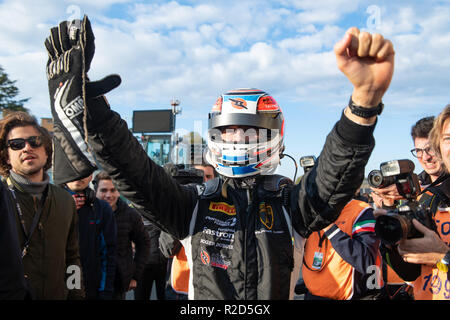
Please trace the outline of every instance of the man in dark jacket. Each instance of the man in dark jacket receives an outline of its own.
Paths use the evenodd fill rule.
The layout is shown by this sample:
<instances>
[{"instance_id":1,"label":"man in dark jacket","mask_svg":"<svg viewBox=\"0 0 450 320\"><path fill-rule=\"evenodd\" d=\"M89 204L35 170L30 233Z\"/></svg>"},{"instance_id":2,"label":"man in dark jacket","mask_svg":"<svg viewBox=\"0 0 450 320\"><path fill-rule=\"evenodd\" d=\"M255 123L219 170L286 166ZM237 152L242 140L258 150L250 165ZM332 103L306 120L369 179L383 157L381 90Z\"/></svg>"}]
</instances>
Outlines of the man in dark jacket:
<instances>
[{"instance_id":1,"label":"man in dark jacket","mask_svg":"<svg viewBox=\"0 0 450 320\"><path fill-rule=\"evenodd\" d=\"M28 298L28 291L24 275L21 251L17 234L14 208L9 196L9 192L6 185L0 182L0 255L3 259L0 259L0 300L20 300Z\"/></svg>"},{"instance_id":2,"label":"man in dark jacket","mask_svg":"<svg viewBox=\"0 0 450 320\"><path fill-rule=\"evenodd\" d=\"M394 50L391 43L379 35L373 36L352 27L335 47L338 66L354 86L352 99L328 137L315 167L308 172L300 184L292 187L286 178L273 175L283 151L284 121L282 112L275 100L264 92L254 89L241 89L226 93L218 99L210 115L207 159L221 176L200 187L180 185L149 158L118 114L113 112L102 95L119 84L118 76L110 76L99 82L86 84L85 106L89 143L103 169L113 178L119 190L139 208L144 208L149 218L164 230L182 241L190 267L189 298L202 299L286 299L292 296L302 258L304 238L314 231L322 229L334 221L363 180L365 166L374 146L373 131L377 116L382 110L381 99L388 87L393 73ZM51 91L60 83L63 91L76 96L77 86L66 79L69 74L75 72L75 77L85 79L93 53L93 34L86 16L80 24L80 44L71 48L70 66L64 70L58 69L58 65L67 65L66 50L69 37L76 41L76 31L67 35L67 24L51 30L52 34L45 42L49 53L48 74ZM53 109L59 110L65 106L59 99L52 102ZM67 155L76 156L81 153L68 151ZM76 122L83 121L79 115Z\"/></svg>"},{"instance_id":3,"label":"man in dark jacket","mask_svg":"<svg viewBox=\"0 0 450 320\"><path fill-rule=\"evenodd\" d=\"M159 300L166 300L165 284L168 264L168 260L159 249L159 238L161 233L160 229L147 219L144 218L144 225L150 240L150 249L148 258L140 280L134 292L136 300L149 300L151 296L153 285L155 282L156 294L156 298Z\"/></svg>"},{"instance_id":4,"label":"man in dark jacket","mask_svg":"<svg viewBox=\"0 0 450 320\"><path fill-rule=\"evenodd\" d=\"M50 183L49 177L45 172L51 167L52 151L52 142L51 137L47 130L39 125L35 118L24 112L14 112L0 120L0 173L5 179L9 189L8 196L13 205L15 218L15 230L18 237L22 258L24 276L30 286L33 298L41 300L46 299L80 299L84 297L84 290L81 280L81 270L78 241L77 218L74 201L70 195L63 189ZM22 271L19 263L15 278L19 281L16 286L21 287L22 280L18 273ZM9 256L2 256L0 260L4 261ZM14 252L14 241L11 248Z\"/></svg>"},{"instance_id":5,"label":"man in dark jacket","mask_svg":"<svg viewBox=\"0 0 450 320\"><path fill-rule=\"evenodd\" d=\"M117 229L112 210L109 204L102 200L96 198L93 190L89 188L89 184L92 179L92 175L85 178L66 183L67 188L74 198L77 206L78 218L80 253L85 283L86 295L86 299L96 299L103 300L112 299L113 294L116 265L115 257L116 253L116 243Z\"/></svg>"},{"instance_id":6,"label":"man in dark jacket","mask_svg":"<svg viewBox=\"0 0 450 320\"><path fill-rule=\"evenodd\" d=\"M114 285L114 299L124 299L126 292L135 289L142 275L145 263L148 257L150 248L150 241L143 224L142 218L138 212L127 204L124 200L120 199L120 194L115 187L111 178L103 171L96 175L94 182L96 197L107 202L112 208L117 227L116 265L116 269ZM135 246L135 252L133 258L132 242Z\"/></svg>"}]
</instances>

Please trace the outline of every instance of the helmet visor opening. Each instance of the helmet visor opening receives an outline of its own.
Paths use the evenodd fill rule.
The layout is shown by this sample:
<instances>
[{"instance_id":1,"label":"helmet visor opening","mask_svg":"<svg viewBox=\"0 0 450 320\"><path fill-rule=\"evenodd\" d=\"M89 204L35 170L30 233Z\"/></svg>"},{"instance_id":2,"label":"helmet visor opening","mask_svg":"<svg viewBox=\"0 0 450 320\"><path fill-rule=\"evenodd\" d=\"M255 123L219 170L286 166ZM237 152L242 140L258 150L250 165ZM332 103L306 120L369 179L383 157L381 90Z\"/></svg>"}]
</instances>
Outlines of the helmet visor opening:
<instances>
[{"instance_id":1,"label":"helmet visor opening","mask_svg":"<svg viewBox=\"0 0 450 320\"><path fill-rule=\"evenodd\" d=\"M209 130L209 139L214 142L218 143L231 144L243 144L247 145L256 143L260 145L264 145L271 141L271 140L279 135L279 130L271 130L263 128L252 127L246 126L225 126Z\"/></svg>"}]
</instances>

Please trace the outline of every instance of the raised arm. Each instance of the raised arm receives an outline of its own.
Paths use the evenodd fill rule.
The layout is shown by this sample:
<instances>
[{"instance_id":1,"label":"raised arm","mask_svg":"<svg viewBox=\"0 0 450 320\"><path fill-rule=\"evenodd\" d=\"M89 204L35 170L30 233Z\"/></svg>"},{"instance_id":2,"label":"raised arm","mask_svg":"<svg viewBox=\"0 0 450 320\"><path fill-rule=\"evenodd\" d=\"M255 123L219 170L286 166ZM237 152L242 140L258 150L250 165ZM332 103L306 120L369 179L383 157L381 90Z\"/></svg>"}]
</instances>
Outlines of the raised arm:
<instances>
[{"instance_id":1,"label":"raised arm","mask_svg":"<svg viewBox=\"0 0 450 320\"><path fill-rule=\"evenodd\" d=\"M149 158L140 144L128 129L126 122L110 109L104 94L118 86L121 81L119 75L110 75L98 81L90 81L87 75L95 52L94 36L89 19L85 16L82 21L62 22L51 30L50 35L44 43L48 53L47 72L55 136L54 164L53 177L58 184L80 179L89 175L96 169L93 154L101 166L115 181L116 186L123 195L135 203L137 209L142 209L149 219L178 238L186 237L197 198L196 188L183 187L176 182L158 165Z\"/></svg>"},{"instance_id":2,"label":"raised arm","mask_svg":"<svg viewBox=\"0 0 450 320\"><path fill-rule=\"evenodd\" d=\"M324 147L318 159L316 166L307 173L299 185L295 187L291 202L291 206L296 213L293 218L296 229L303 236L326 227L336 219L343 208L363 181L365 167L375 144L373 134L378 115L382 110L381 100L389 85L392 78L394 67L394 50L391 42L380 35L361 32L356 28L350 28L334 48L338 67L353 85L353 91L349 104L353 104L352 108L346 106L340 119L327 137Z\"/></svg>"}]
</instances>

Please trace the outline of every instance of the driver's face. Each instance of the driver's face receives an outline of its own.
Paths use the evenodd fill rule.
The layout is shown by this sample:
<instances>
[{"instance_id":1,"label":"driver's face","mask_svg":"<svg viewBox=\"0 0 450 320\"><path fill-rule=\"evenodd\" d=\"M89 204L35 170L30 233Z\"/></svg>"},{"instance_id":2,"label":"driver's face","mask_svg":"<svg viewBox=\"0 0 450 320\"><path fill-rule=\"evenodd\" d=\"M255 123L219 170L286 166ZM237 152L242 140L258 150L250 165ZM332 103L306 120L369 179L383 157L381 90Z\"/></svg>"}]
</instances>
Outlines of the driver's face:
<instances>
[{"instance_id":1,"label":"driver's face","mask_svg":"<svg viewBox=\"0 0 450 320\"><path fill-rule=\"evenodd\" d=\"M230 143L234 143L238 144L251 143L257 142L259 138L261 138L263 130L255 127L243 126L237 126L234 125L230 126L225 126L221 128L221 137L223 142Z\"/></svg>"}]
</instances>

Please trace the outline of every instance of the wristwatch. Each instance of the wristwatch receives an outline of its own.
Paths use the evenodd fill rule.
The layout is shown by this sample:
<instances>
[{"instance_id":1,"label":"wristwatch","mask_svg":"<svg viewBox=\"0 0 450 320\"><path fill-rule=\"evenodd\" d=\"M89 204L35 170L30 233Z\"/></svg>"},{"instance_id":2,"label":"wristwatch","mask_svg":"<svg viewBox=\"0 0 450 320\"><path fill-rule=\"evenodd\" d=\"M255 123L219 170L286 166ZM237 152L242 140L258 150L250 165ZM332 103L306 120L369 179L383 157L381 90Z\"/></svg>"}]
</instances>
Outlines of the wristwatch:
<instances>
[{"instance_id":1,"label":"wristwatch","mask_svg":"<svg viewBox=\"0 0 450 320\"><path fill-rule=\"evenodd\" d=\"M350 111L354 114L360 117L365 118L370 118L374 116L379 115L382 113L384 106L385 105L381 102L376 106L375 107L365 108L357 105L353 102L352 97L350 97L349 104Z\"/></svg>"},{"instance_id":2,"label":"wristwatch","mask_svg":"<svg viewBox=\"0 0 450 320\"><path fill-rule=\"evenodd\" d=\"M437 265L436 265L439 270L443 272L448 273L449 269L450 259L450 249L441 260L437 262Z\"/></svg>"}]
</instances>

